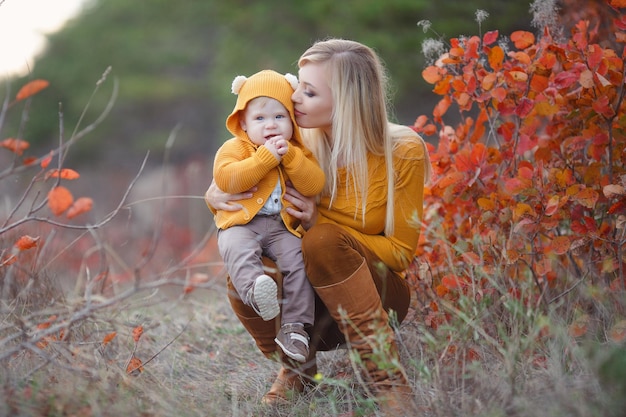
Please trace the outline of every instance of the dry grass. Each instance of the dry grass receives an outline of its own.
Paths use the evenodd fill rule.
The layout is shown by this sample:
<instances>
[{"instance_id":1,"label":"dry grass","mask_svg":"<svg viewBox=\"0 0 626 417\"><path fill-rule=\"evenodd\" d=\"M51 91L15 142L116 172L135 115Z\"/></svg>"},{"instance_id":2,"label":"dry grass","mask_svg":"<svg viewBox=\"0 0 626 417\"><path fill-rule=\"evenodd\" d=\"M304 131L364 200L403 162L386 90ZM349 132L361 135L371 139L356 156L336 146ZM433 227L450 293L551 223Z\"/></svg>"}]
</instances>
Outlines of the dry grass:
<instances>
[{"instance_id":1,"label":"dry grass","mask_svg":"<svg viewBox=\"0 0 626 417\"><path fill-rule=\"evenodd\" d=\"M181 298L181 287L164 287L150 293L140 293L112 308L98 311L75 326L65 340L51 342L40 350L23 349L3 361L3 371L0 375L0 415L7 416L255 416L323 416L376 415L373 406L357 383L346 350L318 353L321 383L286 407L268 408L260 404L261 397L269 388L278 366L261 355L230 309L222 283L214 282L212 286ZM425 327L421 315L414 311L398 330L402 358L414 389L416 401L425 416L623 416L624 384L602 377L601 366L609 362L611 370L622 365L621 378L625 376L623 347L600 347L584 341L575 342L558 323L558 317L544 317L551 321L552 337L542 346L531 346L525 338L543 321L528 319L517 327L519 334L510 334L494 347L463 325L435 332ZM131 334L136 325L144 325L144 333L137 346L136 356L144 362L144 371L135 376L125 373L125 367L135 346ZM19 320L16 314L4 314L2 318L4 333ZM472 346L480 360L474 361L464 359L462 346ZM526 352L533 348L546 358L540 363ZM117 332L115 339L104 347L101 342L112 330ZM71 303L65 299L56 309L72 309ZM451 352L451 334L455 334L457 350ZM485 315L482 322L487 323L494 318ZM618 352L611 360L610 352Z\"/></svg>"}]
</instances>

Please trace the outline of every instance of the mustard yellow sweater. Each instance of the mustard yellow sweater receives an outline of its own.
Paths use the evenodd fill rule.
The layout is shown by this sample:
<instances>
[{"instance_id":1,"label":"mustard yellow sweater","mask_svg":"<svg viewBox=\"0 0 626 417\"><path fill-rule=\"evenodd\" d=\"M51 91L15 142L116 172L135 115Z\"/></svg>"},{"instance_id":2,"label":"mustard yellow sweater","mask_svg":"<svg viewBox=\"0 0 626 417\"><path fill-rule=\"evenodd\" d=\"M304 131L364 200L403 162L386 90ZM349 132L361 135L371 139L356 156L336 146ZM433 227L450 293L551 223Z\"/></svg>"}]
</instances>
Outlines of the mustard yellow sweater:
<instances>
[{"instance_id":1,"label":"mustard yellow sweater","mask_svg":"<svg viewBox=\"0 0 626 417\"><path fill-rule=\"evenodd\" d=\"M245 209L234 212L216 211L210 207L214 213L216 226L221 229L248 223L259 211L264 205L280 178L283 198L286 190L286 180L289 179L295 188L302 194L306 196L313 196L319 194L324 186L325 176L312 153L294 138L289 142L288 151L282 158L282 162L278 161L265 146L256 146L246 137L239 138L235 137L225 142L216 153L213 170L214 179L218 187L223 191L231 194L244 192L256 185L258 188L251 199L238 201ZM283 207L281 214L284 223L291 232L300 237L301 233L297 230L299 221L286 213L284 208L289 204L282 198Z\"/></svg>"},{"instance_id":2,"label":"mustard yellow sweater","mask_svg":"<svg viewBox=\"0 0 626 417\"><path fill-rule=\"evenodd\" d=\"M369 188L366 205L365 225L362 221L361 206L357 204L353 189L346 187L346 169L338 170L338 187L335 200L329 209L329 196L322 196L318 209L319 213L317 223L334 223L342 226L352 235L375 253L391 269L399 272L405 270L413 258L418 243L423 207L424 180L427 169L426 164L430 163L424 143L420 137L407 137L394 149L394 169L396 182L394 200L394 219L395 226L393 234L389 236L384 235L386 211L387 191L384 157L368 154ZM355 219L355 209L358 214Z\"/></svg>"}]
</instances>

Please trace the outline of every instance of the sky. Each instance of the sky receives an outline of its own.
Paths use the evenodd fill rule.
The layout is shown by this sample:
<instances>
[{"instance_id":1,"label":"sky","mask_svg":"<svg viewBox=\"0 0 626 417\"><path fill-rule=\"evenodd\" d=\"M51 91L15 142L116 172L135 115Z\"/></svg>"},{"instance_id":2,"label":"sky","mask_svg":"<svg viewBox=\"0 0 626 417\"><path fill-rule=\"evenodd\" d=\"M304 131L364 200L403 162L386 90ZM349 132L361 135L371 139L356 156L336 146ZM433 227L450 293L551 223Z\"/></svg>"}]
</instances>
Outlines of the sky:
<instances>
[{"instance_id":1,"label":"sky","mask_svg":"<svg viewBox=\"0 0 626 417\"><path fill-rule=\"evenodd\" d=\"M59 30L66 21L77 14L86 0L0 0L0 78L16 75L25 75L28 71L28 66L32 66L33 58L45 48L45 35Z\"/></svg>"}]
</instances>

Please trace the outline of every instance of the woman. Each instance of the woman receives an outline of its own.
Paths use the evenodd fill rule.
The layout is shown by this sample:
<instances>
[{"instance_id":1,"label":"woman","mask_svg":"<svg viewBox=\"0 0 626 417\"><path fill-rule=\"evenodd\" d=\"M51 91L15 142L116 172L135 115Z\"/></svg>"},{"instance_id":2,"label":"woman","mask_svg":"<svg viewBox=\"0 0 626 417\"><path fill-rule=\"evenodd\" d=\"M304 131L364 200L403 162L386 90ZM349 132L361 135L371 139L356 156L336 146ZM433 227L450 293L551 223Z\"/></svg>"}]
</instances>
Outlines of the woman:
<instances>
[{"instance_id":1,"label":"woman","mask_svg":"<svg viewBox=\"0 0 626 417\"><path fill-rule=\"evenodd\" d=\"M423 140L411 130L388 122L385 71L373 49L357 42L339 39L316 42L299 59L299 85L292 97L296 118L306 144L312 150L326 176L325 187L317 201L289 188L286 199L294 205L287 212L300 220L303 230L302 249L307 275L316 293L315 325L309 331L311 341L308 362L295 368L285 361L274 384L263 399L268 404L288 399L288 391L302 391L305 377L316 373L315 350L328 350L344 344L358 352L363 364L364 379L386 413L400 415L411 402L411 391L399 361L393 330L388 323L388 311L393 310L399 323L406 317L410 299L410 289L402 274L411 261L418 242L423 202L423 188L430 175L430 164ZM274 341L277 324L264 321L232 294L230 300L234 310L263 353L269 358L279 352ZM223 193L212 184L205 197L211 207L227 210L239 210L237 200L248 197L246 193L230 195Z\"/></svg>"}]
</instances>

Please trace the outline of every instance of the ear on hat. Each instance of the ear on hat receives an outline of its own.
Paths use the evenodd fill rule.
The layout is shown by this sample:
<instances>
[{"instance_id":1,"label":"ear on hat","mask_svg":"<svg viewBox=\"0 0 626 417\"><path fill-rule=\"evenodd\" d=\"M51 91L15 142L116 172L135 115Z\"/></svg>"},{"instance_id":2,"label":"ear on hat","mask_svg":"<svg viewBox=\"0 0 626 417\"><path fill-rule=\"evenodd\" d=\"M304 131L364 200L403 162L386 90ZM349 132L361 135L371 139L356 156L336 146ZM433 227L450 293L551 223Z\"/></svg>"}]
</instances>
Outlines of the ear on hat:
<instances>
[{"instance_id":1,"label":"ear on hat","mask_svg":"<svg viewBox=\"0 0 626 417\"><path fill-rule=\"evenodd\" d=\"M296 90L298 86L298 80L296 76L292 74L288 73L287 72L284 76L290 84L294 91L295 90Z\"/></svg>"},{"instance_id":2,"label":"ear on hat","mask_svg":"<svg viewBox=\"0 0 626 417\"><path fill-rule=\"evenodd\" d=\"M236 76L232 83L232 85L231 89L232 93L238 95L241 89L247 80L247 77L239 75L240 76Z\"/></svg>"}]
</instances>

